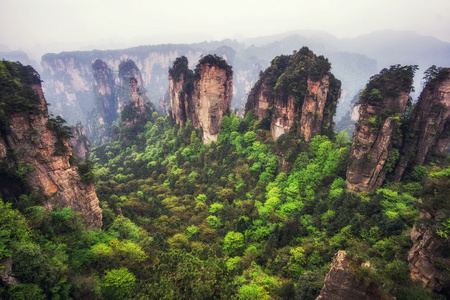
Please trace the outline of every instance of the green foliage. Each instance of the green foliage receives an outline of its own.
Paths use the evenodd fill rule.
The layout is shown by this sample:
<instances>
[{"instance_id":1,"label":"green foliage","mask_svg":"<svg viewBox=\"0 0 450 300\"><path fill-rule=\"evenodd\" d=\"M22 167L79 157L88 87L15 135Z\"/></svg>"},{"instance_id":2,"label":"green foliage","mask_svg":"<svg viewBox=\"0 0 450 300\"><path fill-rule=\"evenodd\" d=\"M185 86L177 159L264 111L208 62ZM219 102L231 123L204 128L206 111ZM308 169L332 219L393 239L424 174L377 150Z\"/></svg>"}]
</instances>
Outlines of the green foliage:
<instances>
[{"instance_id":1,"label":"green foliage","mask_svg":"<svg viewBox=\"0 0 450 300\"><path fill-rule=\"evenodd\" d=\"M148 274L151 274L151 278L143 283L134 291L133 298L148 297L152 299L230 299L235 293L235 286L232 275L228 271L225 261L216 257L214 253L208 251L188 253L180 250L169 250L158 255L158 265L152 267Z\"/></svg>"},{"instance_id":2,"label":"green foliage","mask_svg":"<svg viewBox=\"0 0 450 300\"><path fill-rule=\"evenodd\" d=\"M114 269L106 272L106 274L102 278L102 282L101 287L106 299L127 299L129 295L136 280L135 276L131 273L125 268L118 269Z\"/></svg>"},{"instance_id":3,"label":"green foliage","mask_svg":"<svg viewBox=\"0 0 450 300\"><path fill-rule=\"evenodd\" d=\"M204 56L200 59L198 64L194 72L194 76L198 77L200 69L200 66L206 64L210 64L215 66L226 71L226 73L227 77L231 77L233 74L232 68L231 66L227 64L226 60L214 54L209 54L205 56Z\"/></svg>"},{"instance_id":4,"label":"green foliage","mask_svg":"<svg viewBox=\"0 0 450 300\"><path fill-rule=\"evenodd\" d=\"M271 89L271 98L275 98L286 99L290 95L295 97L295 105L300 108L307 93L307 83L308 79L316 81L322 80L325 75L329 73L331 65L325 57L321 56L316 56L311 50L306 47L302 47L299 51L297 51L292 55L282 55L278 56L271 61L271 65L261 74L260 78L255 85L252 91L259 90L263 83ZM327 95L329 102L326 108L330 118L334 115L337 101L340 90L341 82L330 75L330 93Z\"/></svg>"},{"instance_id":5,"label":"green foliage","mask_svg":"<svg viewBox=\"0 0 450 300\"><path fill-rule=\"evenodd\" d=\"M25 243L30 242L32 238L32 233L27 223L27 220L23 216L18 210L12 209L11 203L4 203L0 198L0 260L6 257L10 257L16 249L17 250L18 245Z\"/></svg>"},{"instance_id":6,"label":"green foliage","mask_svg":"<svg viewBox=\"0 0 450 300\"><path fill-rule=\"evenodd\" d=\"M369 82L366 86L364 90L360 95L359 101L360 103L369 102L377 102L381 101L386 97L396 97L401 92L409 92L414 88L412 87L414 74L418 68L417 66L410 66L392 65L389 69L385 68L378 74L371 77Z\"/></svg>"},{"instance_id":7,"label":"green foliage","mask_svg":"<svg viewBox=\"0 0 450 300\"><path fill-rule=\"evenodd\" d=\"M81 181L87 183L92 183L95 181L94 164L94 163L89 160L84 161L86 162L79 163L78 167L78 171L80 176Z\"/></svg>"},{"instance_id":8,"label":"green foliage","mask_svg":"<svg viewBox=\"0 0 450 300\"><path fill-rule=\"evenodd\" d=\"M90 299L111 298L154 299L259 299L315 299L321 289L328 265L337 250L346 250L374 263L377 272L367 273L372 279L387 283L382 287L403 298L414 293L408 280L407 255L411 245L406 233L414 224L418 216L417 207L438 217L430 222L434 231L444 239L449 226L448 203L449 172L444 160L417 169L418 174L407 181L392 183L388 177L386 186L374 193L355 194L346 190L345 176L350 149L348 136L328 134L314 137L308 147L298 146L298 136L287 134L274 143L267 130L248 113L243 120L232 114L224 116L220 135L217 142L204 146L198 137L202 135L188 121L182 128L156 113L151 113L139 133L121 131L121 139L95 148L89 158L91 162L86 174L95 174L97 183L96 191L103 211L103 231L88 231L78 215L67 207L49 212L37 205L43 200L31 195L20 196L16 207L22 210L31 226L22 228L20 214L7 205L2 209L10 225L0 226L0 242L4 256L12 255L15 262L13 268L27 286L26 294L58 298ZM319 77L329 70L329 62L305 51L296 58ZM293 56L281 56L273 62L272 72L283 75ZM293 78L280 78L272 84L278 88L301 86L301 82L293 82ZM13 289L4 287L3 294L11 294ZM23 163L20 170L27 171L27 166ZM419 206L415 203L420 198L424 202ZM383 95L384 89L374 86ZM23 233L14 234L20 227ZM363 276L367 270L359 270Z\"/></svg>"},{"instance_id":9,"label":"green foliage","mask_svg":"<svg viewBox=\"0 0 450 300\"><path fill-rule=\"evenodd\" d=\"M319 270L314 271L306 272L299 276L298 282L297 284L296 295L295 299L302 300L313 300L317 298L323 286L323 282L325 277L324 272Z\"/></svg>"},{"instance_id":10,"label":"green foliage","mask_svg":"<svg viewBox=\"0 0 450 300\"><path fill-rule=\"evenodd\" d=\"M440 80L446 76L448 72L448 71L442 68L443 67L438 67L435 65L433 65L426 70L425 69L423 80L424 80L423 84L424 86L430 83L435 80Z\"/></svg>"},{"instance_id":11,"label":"green foliage","mask_svg":"<svg viewBox=\"0 0 450 300\"><path fill-rule=\"evenodd\" d=\"M57 139L55 143L55 150L53 155L58 156L63 155L69 151L68 141L72 136L71 127L65 125L66 121L60 116L56 116L55 118L52 117L48 119L47 128L53 130L55 134Z\"/></svg>"},{"instance_id":12,"label":"green foliage","mask_svg":"<svg viewBox=\"0 0 450 300\"><path fill-rule=\"evenodd\" d=\"M244 239L244 235L242 233L238 232L229 231L225 237L224 239L223 250L231 256L235 256L241 254L245 245Z\"/></svg>"},{"instance_id":13,"label":"green foliage","mask_svg":"<svg viewBox=\"0 0 450 300\"><path fill-rule=\"evenodd\" d=\"M188 59L185 56L177 57L173 63L173 67L169 68L169 74L176 83L180 80L181 74L182 76L183 74L185 79L192 75L193 72L189 69Z\"/></svg>"},{"instance_id":14,"label":"green foliage","mask_svg":"<svg viewBox=\"0 0 450 300\"><path fill-rule=\"evenodd\" d=\"M20 285L13 286L10 288L9 293L10 299L24 300L33 299L39 300L43 300L47 298L43 291L38 285L34 284L18 284Z\"/></svg>"},{"instance_id":15,"label":"green foliage","mask_svg":"<svg viewBox=\"0 0 450 300\"><path fill-rule=\"evenodd\" d=\"M19 62L13 62L2 60L0 63L0 108L3 112L8 113L24 112L29 113L40 113L40 99L37 93L32 88L33 85L40 85L41 81L38 73L30 66L24 66Z\"/></svg>"}]
</instances>

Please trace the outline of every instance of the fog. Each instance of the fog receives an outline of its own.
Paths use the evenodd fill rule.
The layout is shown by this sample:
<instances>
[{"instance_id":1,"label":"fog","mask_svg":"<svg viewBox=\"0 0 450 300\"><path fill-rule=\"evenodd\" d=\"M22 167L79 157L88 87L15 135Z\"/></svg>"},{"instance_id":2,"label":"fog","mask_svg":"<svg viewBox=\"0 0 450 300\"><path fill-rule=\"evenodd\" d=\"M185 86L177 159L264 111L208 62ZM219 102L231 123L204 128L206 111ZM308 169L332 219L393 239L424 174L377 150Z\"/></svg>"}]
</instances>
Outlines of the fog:
<instances>
[{"instance_id":1,"label":"fog","mask_svg":"<svg viewBox=\"0 0 450 300\"><path fill-rule=\"evenodd\" d=\"M174 1L136 0L82 0L72 1L50 0L2 0L0 6L0 43L12 50L22 50L35 55L50 52L78 50L123 48L143 44L176 43L188 43L229 38L240 39L275 34L295 30L323 30L340 38L351 37L383 29L410 30L450 42L450 19L447 14L450 9L450 1L446 0L362 0L280 0L276 1L260 0L237 1L185 0Z\"/></svg>"}]
</instances>

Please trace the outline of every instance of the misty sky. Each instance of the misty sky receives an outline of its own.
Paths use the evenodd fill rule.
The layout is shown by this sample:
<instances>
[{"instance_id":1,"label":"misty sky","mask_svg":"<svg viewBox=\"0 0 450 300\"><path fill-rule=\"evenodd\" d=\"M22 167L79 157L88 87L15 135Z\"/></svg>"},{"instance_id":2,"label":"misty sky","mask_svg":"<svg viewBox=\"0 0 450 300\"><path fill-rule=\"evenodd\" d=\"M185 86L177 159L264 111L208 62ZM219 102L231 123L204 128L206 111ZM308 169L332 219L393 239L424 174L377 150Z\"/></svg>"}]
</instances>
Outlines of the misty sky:
<instances>
[{"instance_id":1,"label":"misty sky","mask_svg":"<svg viewBox=\"0 0 450 300\"><path fill-rule=\"evenodd\" d=\"M56 51L131 46L143 43L181 43L230 38L243 38L275 34L299 29L323 30L339 37L353 37L357 35L385 29L412 30L425 35L431 35L450 43L450 0L277 0L273 1L263 0L157 0L0 0L0 43L14 50L19 49L30 51L47 48Z\"/></svg>"}]
</instances>

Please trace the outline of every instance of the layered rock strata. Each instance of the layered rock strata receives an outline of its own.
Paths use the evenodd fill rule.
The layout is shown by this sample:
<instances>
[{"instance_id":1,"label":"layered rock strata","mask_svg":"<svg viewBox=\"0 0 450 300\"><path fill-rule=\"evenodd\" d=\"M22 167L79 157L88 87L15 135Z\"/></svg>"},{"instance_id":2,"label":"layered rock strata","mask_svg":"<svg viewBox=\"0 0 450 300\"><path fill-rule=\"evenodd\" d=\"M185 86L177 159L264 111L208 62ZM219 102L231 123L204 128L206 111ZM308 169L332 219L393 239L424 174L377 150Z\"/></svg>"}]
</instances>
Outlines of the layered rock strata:
<instances>
[{"instance_id":1,"label":"layered rock strata","mask_svg":"<svg viewBox=\"0 0 450 300\"><path fill-rule=\"evenodd\" d=\"M392 139L393 135L398 135L394 132L399 129L400 118L406 107L412 86L412 81L415 69L413 66L399 67L401 66L393 66L389 69L383 69L380 74L373 77L366 87L360 97L359 119L355 127L351 149L350 163L347 169L347 177L346 182L349 189L359 192L364 191L372 191L381 186L388 171L392 171L391 160L389 166L385 166L392 155Z\"/></svg>"},{"instance_id":2,"label":"layered rock strata","mask_svg":"<svg viewBox=\"0 0 450 300\"><path fill-rule=\"evenodd\" d=\"M270 67L266 69L250 92L244 113L252 112L260 121L267 120L270 124L271 135L275 140L281 135L289 132L298 121L298 129L305 142L309 142L314 135L332 133L332 118L336 110L337 102L340 95L340 82L330 72L331 66L324 57L315 55L305 47L293 55L276 57L271 63Z\"/></svg>"},{"instance_id":3,"label":"layered rock strata","mask_svg":"<svg viewBox=\"0 0 450 300\"><path fill-rule=\"evenodd\" d=\"M44 206L48 211L56 206L60 208L69 207L80 213L86 225L93 229L100 229L102 225L102 215L94 184L81 181L77 166L71 165L69 158L73 153L68 144L68 138L62 132L69 129L63 128L61 118L49 119L46 101L40 84L32 84L31 89L39 96L35 103L30 102L27 106L31 109L11 110L6 114L8 126L7 130L1 132L0 147L0 163L2 163L2 173L6 164L10 170L18 170L14 178L21 179L30 192L40 192L45 195ZM7 194L8 186L2 186L2 194ZM22 82L22 88L27 85Z\"/></svg>"},{"instance_id":4,"label":"layered rock strata","mask_svg":"<svg viewBox=\"0 0 450 300\"><path fill-rule=\"evenodd\" d=\"M209 55L202 58L196 68L195 73L185 72L180 72L178 77L174 77L177 60L175 61L174 66L169 72L169 79L171 83L170 98L172 116L180 126L184 124L186 120L190 120L194 128L201 128L203 132L202 142L205 143L216 141L219 134L223 115L230 112L233 92L233 81L231 67L220 57L213 55Z\"/></svg>"},{"instance_id":5,"label":"layered rock strata","mask_svg":"<svg viewBox=\"0 0 450 300\"><path fill-rule=\"evenodd\" d=\"M407 135L402 150L402 156L395 171L395 180L400 181L405 170L408 166L411 167L423 164L427 155L430 151L443 154L447 151L450 140L450 68L443 68L424 88L414 109Z\"/></svg>"}]
</instances>

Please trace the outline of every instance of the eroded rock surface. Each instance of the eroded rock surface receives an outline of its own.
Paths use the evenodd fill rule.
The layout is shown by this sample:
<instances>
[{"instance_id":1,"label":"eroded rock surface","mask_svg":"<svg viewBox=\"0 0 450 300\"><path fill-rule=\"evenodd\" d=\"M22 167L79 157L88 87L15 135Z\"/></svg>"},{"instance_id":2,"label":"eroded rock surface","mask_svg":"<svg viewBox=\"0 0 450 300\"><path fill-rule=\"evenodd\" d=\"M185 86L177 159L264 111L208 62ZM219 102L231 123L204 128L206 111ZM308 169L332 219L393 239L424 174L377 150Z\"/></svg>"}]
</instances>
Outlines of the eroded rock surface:
<instances>
[{"instance_id":1,"label":"eroded rock surface","mask_svg":"<svg viewBox=\"0 0 450 300\"><path fill-rule=\"evenodd\" d=\"M372 300L393 299L393 297L381 295L376 284L372 282L367 285L359 281L354 272L356 262L347 257L346 251L341 250L335 254L329 273L325 276L324 286L316 300ZM370 263L366 263L362 266L370 268Z\"/></svg>"},{"instance_id":2,"label":"eroded rock surface","mask_svg":"<svg viewBox=\"0 0 450 300\"><path fill-rule=\"evenodd\" d=\"M450 139L450 68L443 68L436 77L427 84L422 92L414 109L410 125L408 129L409 136L405 141L402 151L402 156L395 171L395 180L400 181L405 170L408 166L412 168L414 166L423 164L428 153L432 152L445 154L447 150Z\"/></svg>"},{"instance_id":3,"label":"eroded rock surface","mask_svg":"<svg viewBox=\"0 0 450 300\"><path fill-rule=\"evenodd\" d=\"M38 103L30 103L35 107L31 109L12 110L6 115L8 122L8 131L2 131L0 145L0 162L5 162L13 170L19 170L16 176L23 181L31 192L42 192L46 197L43 204L48 211L56 206L60 208L69 207L80 213L85 223L89 228L96 229L102 228L102 215L98 200L93 183L86 183L81 181L77 166L71 164L69 159L73 152L68 144L68 138L61 134L65 129L61 123L61 119L49 120L46 101L40 84L34 84L30 87L38 96ZM7 194L9 186L2 187L2 194Z\"/></svg>"},{"instance_id":4,"label":"eroded rock surface","mask_svg":"<svg viewBox=\"0 0 450 300\"><path fill-rule=\"evenodd\" d=\"M419 282L425 287L434 292L442 292L443 289L450 291L450 274L445 269L450 267L450 260L448 253L450 246L450 241L437 236L435 227L423 224L419 226L415 225L411 231L410 234L413 245L408 254L408 259L411 270L411 275L412 279ZM430 213L421 213L421 218L429 219L433 218Z\"/></svg>"},{"instance_id":5,"label":"eroded rock surface","mask_svg":"<svg viewBox=\"0 0 450 300\"><path fill-rule=\"evenodd\" d=\"M87 158L87 154L91 148L91 145L85 133L83 125L79 122L76 126L72 127L72 137L69 141L69 143L72 147L73 152L79 161L82 162L86 160Z\"/></svg>"},{"instance_id":6,"label":"eroded rock surface","mask_svg":"<svg viewBox=\"0 0 450 300\"><path fill-rule=\"evenodd\" d=\"M231 67L221 58L214 55L208 55L201 59L198 64L194 73L188 71L187 66L187 61L181 66L180 60L175 60L173 68L169 71L170 89L170 98L172 116L180 125L184 125L186 120L190 120L194 128L201 128L203 132L202 140L205 143L216 141L219 134L223 115L230 112L233 93L233 81Z\"/></svg>"},{"instance_id":7,"label":"eroded rock surface","mask_svg":"<svg viewBox=\"0 0 450 300\"><path fill-rule=\"evenodd\" d=\"M385 69L378 75L374 76L365 89L360 99L359 118L358 122L355 127L351 149L350 163L347 170L347 187L352 190L357 192L366 191L372 191L381 186L388 171L392 171L393 165L386 165L392 155L392 137L399 134L394 131L399 129L400 118L406 107L411 89L412 85L412 80L415 68L411 66L402 67L398 66L394 66L389 69Z\"/></svg>"},{"instance_id":8,"label":"eroded rock surface","mask_svg":"<svg viewBox=\"0 0 450 300\"><path fill-rule=\"evenodd\" d=\"M323 56L318 57L305 47L293 55L276 57L272 62L270 67L266 69L251 91L245 109L246 114L250 111L260 120L267 120L270 124L271 135L275 140L281 135L289 132L299 122L298 129L305 142L309 142L314 135L321 134L327 134L332 131L333 124L332 119L336 109L337 101L340 95L340 89L341 83L330 72L331 66Z\"/></svg>"}]
</instances>

